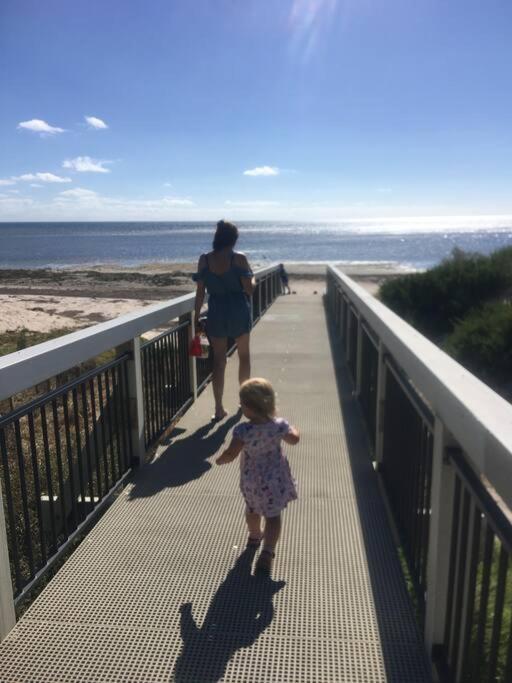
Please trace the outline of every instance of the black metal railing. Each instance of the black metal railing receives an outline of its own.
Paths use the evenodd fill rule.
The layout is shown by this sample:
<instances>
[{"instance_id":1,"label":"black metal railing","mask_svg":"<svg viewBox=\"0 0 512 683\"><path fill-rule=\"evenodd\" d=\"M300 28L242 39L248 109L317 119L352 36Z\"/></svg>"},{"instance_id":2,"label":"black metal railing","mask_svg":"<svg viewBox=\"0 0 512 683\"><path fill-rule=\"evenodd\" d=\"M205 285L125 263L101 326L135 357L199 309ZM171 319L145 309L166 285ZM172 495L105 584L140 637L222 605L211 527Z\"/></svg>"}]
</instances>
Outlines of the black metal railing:
<instances>
[{"instance_id":1,"label":"black metal railing","mask_svg":"<svg viewBox=\"0 0 512 683\"><path fill-rule=\"evenodd\" d=\"M451 545L444 641L434 652L445 680L472 683L496 682L505 683L512 681L512 527L510 511L493 496L492 491L471 469L462 451L453 449L449 453L449 460L455 469L455 485L451 537Z\"/></svg>"},{"instance_id":2,"label":"black metal railing","mask_svg":"<svg viewBox=\"0 0 512 683\"><path fill-rule=\"evenodd\" d=\"M376 436L377 401L378 363L379 360L378 341L370 329L364 323L362 326L362 344L361 353L362 355L360 385L360 393L359 398L362 410L366 423L371 444L375 454Z\"/></svg>"},{"instance_id":3,"label":"black metal railing","mask_svg":"<svg viewBox=\"0 0 512 683\"><path fill-rule=\"evenodd\" d=\"M93 370L0 418L0 482L2 486L10 562L15 600L21 599L41 573L57 559L83 524L98 510L131 468L132 460L132 442L129 413L127 363L130 355L126 354L113 361Z\"/></svg>"},{"instance_id":4,"label":"black metal railing","mask_svg":"<svg viewBox=\"0 0 512 683\"><path fill-rule=\"evenodd\" d=\"M177 417L193 400L193 391L191 380L189 348L190 334L190 321L187 320L141 345L141 357L144 403L145 442L148 448L174 422Z\"/></svg>"},{"instance_id":5,"label":"black metal railing","mask_svg":"<svg viewBox=\"0 0 512 683\"><path fill-rule=\"evenodd\" d=\"M144 418L144 444L147 450L173 424L211 377L212 358L196 360L196 387L193 386L193 368L189 354L191 313L186 313L173 327L140 346L142 388L138 385L136 364L131 351L93 370L0 417L0 482L3 500L9 560L16 605L25 598L39 580L67 549L86 524L106 505L130 471L133 463L143 458L139 442L132 444L132 434L137 434L133 402L141 399ZM274 270L258 278L252 302L254 323L258 321L282 290L278 270ZM235 350L234 340L228 340L228 354Z\"/></svg>"},{"instance_id":6,"label":"black metal railing","mask_svg":"<svg viewBox=\"0 0 512 683\"><path fill-rule=\"evenodd\" d=\"M335 329L340 332L346 355L346 361L356 387L363 417L374 457L376 457L377 435L381 433L382 447L379 456L379 467L396 526L399 533L417 601L419 620L423 623L425 612L425 595L427 587L427 569L429 534L433 447L433 416L427 405L390 357L386 356L385 369L383 381L381 425L377 424L379 389L379 337L362 317L360 321L357 313L332 277L328 276L328 296Z\"/></svg>"},{"instance_id":7,"label":"black metal railing","mask_svg":"<svg viewBox=\"0 0 512 683\"><path fill-rule=\"evenodd\" d=\"M385 347L371 329L360 310L358 355L352 353L358 340L353 338L356 316L337 278L328 273L328 299L334 327L341 330L341 338L345 343L345 355L356 385L370 440L376 442L376 454L387 498L401 542L402 552L408 567L406 572L409 584L414 590L418 618L428 640L440 679L445 683L512 683L512 511L497 495L485 478L472 468L469 457L459 448L446 448L443 434L448 434L448 443L453 442L448 425L436 426L437 447L443 449L444 460L436 453L437 481L437 502L442 490L444 508L452 507L451 519L436 521L438 531L442 528L442 539L430 538L434 445L434 415L428 404ZM427 577L427 562L431 552L433 575ZM429 550L429 541L438 546ZM442 604L436 601L442 595Z\"/></svg>"},{"instance_id":8,"label":"black metal railing","mask_svg":"<svg viewBox=\"0 0 512 683\"><path fill-rule=\"evenodd\" d=\"M350 306L348 306L347 319L347 341L348 353L347 364L352 376L353 380L356 381L357 367L357 351L358 329L358 318L354 309Z\"/></svg>"},{"instance_id":9,"label":"black metal railing","mask_svg":"<svg viewBox=\"0 0 512 683\"><path fill-rule=\"evenodd\" d=\"M258 321L263 311L262 286L262 282L261 280L256 283L252 297L252 319L254 324Z\"/></svg>"},{"instance_id":10,"label":"black metal railing","mask_svg":"<svg viewBox=\"0 0 512 683\"><path fill-rule=\"evenodd\" d=\"M427 587L427 575L433 447L433 415L412 386L388 358L386 362L386 394L383 421L383 448L381 472L414 587L418 605L420 622L423 623L425 612L425 599Z\"/></svg>"}]
</instances>

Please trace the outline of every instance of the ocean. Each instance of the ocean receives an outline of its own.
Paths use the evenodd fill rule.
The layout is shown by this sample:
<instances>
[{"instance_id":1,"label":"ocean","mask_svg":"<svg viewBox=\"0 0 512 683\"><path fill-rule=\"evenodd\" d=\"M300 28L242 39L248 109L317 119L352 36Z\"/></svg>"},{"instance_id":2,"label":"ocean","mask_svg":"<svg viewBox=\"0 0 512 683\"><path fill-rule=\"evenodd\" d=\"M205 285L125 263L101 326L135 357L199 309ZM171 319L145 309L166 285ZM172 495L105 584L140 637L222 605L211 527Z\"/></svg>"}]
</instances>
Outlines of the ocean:
<instances>
[{"instance_id":1,"label":"ocean","mask_svg":"<svg viewBox=\"0 0 512 683\"><path fill-rule=\"evenodd\" d=\"M237 248L246 253L250 261L258 263L281 261L297 262L392 263L416 269L433 266L449 255L454 248L487 254L496 249L512 245L512 217L502 217L409 219L361 220L332 223L238 222L240 237ZM83 222L79 223L0 223L0 268L28 269L111 264L134 266L152 262L194 262L201 253L210 249L215 224L207 222Z\"/></svg>"}]
</instances>

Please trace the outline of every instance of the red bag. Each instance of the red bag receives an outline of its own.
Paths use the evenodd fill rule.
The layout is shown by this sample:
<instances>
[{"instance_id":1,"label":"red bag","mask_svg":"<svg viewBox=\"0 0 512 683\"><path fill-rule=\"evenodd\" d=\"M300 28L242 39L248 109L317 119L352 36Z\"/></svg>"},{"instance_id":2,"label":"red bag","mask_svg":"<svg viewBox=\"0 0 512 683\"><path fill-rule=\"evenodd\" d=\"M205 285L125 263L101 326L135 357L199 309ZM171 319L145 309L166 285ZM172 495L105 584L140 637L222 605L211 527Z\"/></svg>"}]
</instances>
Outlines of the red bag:
<instances>
[{"instance_id":1,"label":"red bag","mask_svg":"<svg viewBox=\"0 0 512 683\"><path fill-rule=\"evenodd\" d=\"M202 353L201 342L199 334L196 334L192 340L190 344L189 355L195 357L201 357Z\"/></svg>"}]
</instances>

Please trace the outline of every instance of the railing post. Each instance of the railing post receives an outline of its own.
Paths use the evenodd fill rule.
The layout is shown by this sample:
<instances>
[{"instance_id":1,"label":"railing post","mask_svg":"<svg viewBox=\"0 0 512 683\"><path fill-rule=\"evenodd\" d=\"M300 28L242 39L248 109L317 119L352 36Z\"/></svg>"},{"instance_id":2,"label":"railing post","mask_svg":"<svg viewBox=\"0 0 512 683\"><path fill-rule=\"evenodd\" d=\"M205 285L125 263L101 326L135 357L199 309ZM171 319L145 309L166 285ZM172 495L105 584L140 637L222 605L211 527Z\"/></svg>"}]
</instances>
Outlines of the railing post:
<instances>
[{"instance_id":1,"label":"railing post","mask_svg":"<svg viewBox=\"0 0 512 683\"><path fill-rule=\"evenodd\" d=\"M259 284L258 291L259 311L258 319L259 318L260 318L262 314L262 298L263 280L261 279L258 284Z\"/></svg>"},{"instance_id":2,"label":"railing post","mask_svg":"<svg viewBox=\"0 0 512 683\"><path fill-rule=\"evenodd\" d=\"M449 434L440 419L436 415L434 427L434 437L431 492L431 516L429 528L429 533L425 627L424 638L427 652L431 657L433 646L443 644L445 622L448 599L448 582L455 481L454 469L447 461L445 456L447 447L451 445Z\"/></svg>"},{"instance_id":3,"label":"railing post","mask_svg":"<svg viewBox=\"0 0 512 683\"><path fill-rule=\"evenodd\" d=\"M129 409L131 428L133 454L134 460L138 466L142 466L145 462L146 447L145 446L145 424L143 390L141 358L141 344L140 337L136 337L116 349L118 355L128 352L130 353L130 358L127 362Z\"/></svg>"},{"instance_id":4,"label":"railing post","mask_svg":"<svg viewBox=\"0 0 512 683\"><path fill-rule=\"evenodd\" d=\"M4 510L1 487L0 488L0 641L4 639L10 631L15 625L16 621L13 596L12 583L10 568Z\"/></svg>"},{"instance_id":5,"label":"railing post","mask_svg":"<svg viewBox=\"0 0 512 683\"><path fill-rule=\"evenodd\" d=\"M358 316L357 321L357 335L356 358L356 365L355 372L356 376L355 380L356 388L356 396L360 397L362 386L362 365L363 359L362 355L363 333L362 321L360 316Z\"/></svg>"},{"instance_id":6,"label":"railing post","mask_svg":"<svg viewBox=\"0 0 512 683\"><path fill-rule=\"evenodd\" d=\"M376 423L375 446L375 461L378 467L383 461L384 431L385 404L386 398L386 379L387 375L385 362L386 348L379 339L378 358L377 383L376 410Z\"/></svg>"},{"instance_id":7,"label":"railing post","mask_svg":"<svg viewBox=\"0 0 512 683\"><path fill-rule=\"evenodd\" d=\"M197 379L197 370L196 357L189 355L189 372L190 384L192 392L193 401L197 400L197 388L198 384ZM188 342L189 346L195 335L194 312L192 311L181 316L179 320L180 323L187 321L191 322L189 325Z\"/></svg>"}]
</instances>

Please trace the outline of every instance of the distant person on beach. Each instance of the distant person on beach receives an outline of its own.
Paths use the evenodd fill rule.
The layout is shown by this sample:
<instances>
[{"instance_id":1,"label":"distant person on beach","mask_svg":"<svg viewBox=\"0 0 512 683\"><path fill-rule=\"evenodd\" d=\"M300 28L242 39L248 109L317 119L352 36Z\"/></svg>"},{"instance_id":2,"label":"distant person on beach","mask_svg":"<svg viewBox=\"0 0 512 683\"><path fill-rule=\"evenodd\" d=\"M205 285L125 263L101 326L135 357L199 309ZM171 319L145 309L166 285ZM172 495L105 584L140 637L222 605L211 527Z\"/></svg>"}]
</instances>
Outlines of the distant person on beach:
<instances>
[{"instance_id":1,"label":"distant person on beach","mask_svg":"<svg viewBox=\"0 0 512 683\"><path fill-rule=\"evenodd\" d=\"M282 263L280 263L279 266L279 273L282 285L283 285L284 293L287 294L291 294L289 283L288 275Z\"/></svg>"},{"instance_id":2,"label":"distant person on beach","mask_svg":"<svg viewBox=\"0 0 512 683\"><path fill-rule=\"evenodd\" d=\"M240 469L240 488L246 504L246 519L248 530L247 547L257 548L263 539L263 547L256 565L256 571L270 572L281 530L281 513L288 503L297 498L296 484L292 476L288 461L282 450L282 441L294 446L300 439L299 431L284 419L276 417L275 395L272 385L264 378L252 378L242 384L240 390L240 400L243 414L250 421L239 424L234 428L230 445L216 460L217 464L222 465L234 461L241 452ZM263 532L261 527L262 517L265 519Z\"/></svg>"},{"instance_id":3,"label":"distant person on beach","mask_svg":"<svg viewBox=\"0 0 512 683\"><path fill-rule=\"evenodd\" d=\"M239 382L242 383L250 377L250 359L249 338L252 325L251 312L251 296L254 290L255 282L252 271L245 255L233 250L238 238L238 228L233 224L222 220L218 222L213 241L213 251L200 255L197 271L193 278L197 283L195 306L195 323L196 329L200 328L199 318L206 291L209 293L206 331L213 349L213 388L215 403L215 412L211 419L222 420L227 414L223 404L223 396L227 346L228 337L235 339L239 357Z\"/></svg>"}]
</instances>

